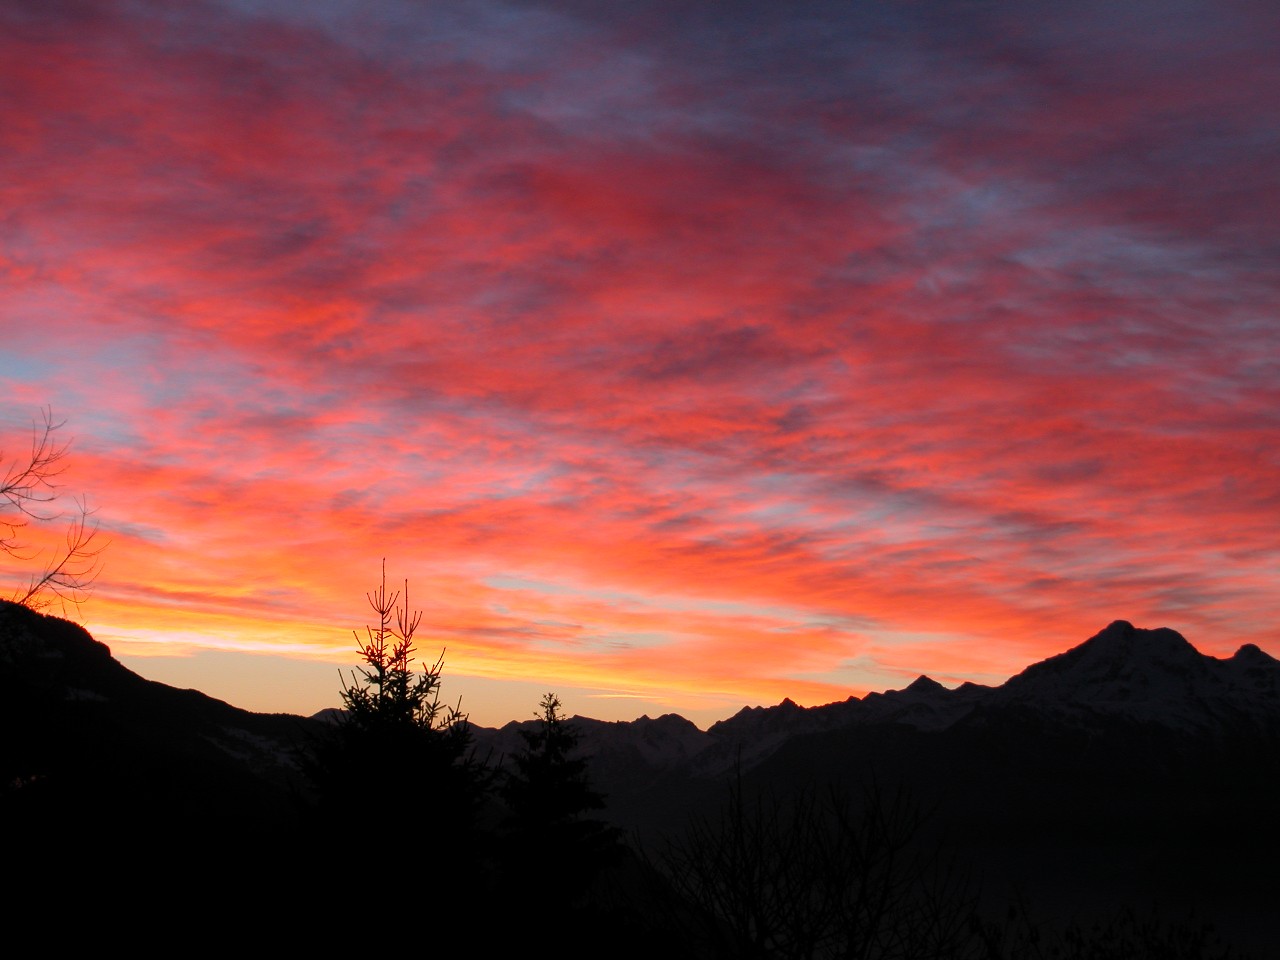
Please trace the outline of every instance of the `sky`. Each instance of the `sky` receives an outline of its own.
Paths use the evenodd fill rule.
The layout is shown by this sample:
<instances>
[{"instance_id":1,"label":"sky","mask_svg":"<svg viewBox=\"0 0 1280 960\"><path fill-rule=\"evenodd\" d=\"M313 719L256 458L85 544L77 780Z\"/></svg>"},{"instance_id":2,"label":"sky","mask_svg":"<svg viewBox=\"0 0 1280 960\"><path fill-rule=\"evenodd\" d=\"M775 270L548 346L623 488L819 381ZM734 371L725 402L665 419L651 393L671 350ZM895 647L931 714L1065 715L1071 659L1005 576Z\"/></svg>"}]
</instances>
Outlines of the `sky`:
<instances>
[{"instance_id":1,"label":"sky","mask_svg":"<svg viewBox=\"0 0 1280 960\"><path fill-rule=\"evenodd\" d=\"M615 720L677 711L702 726L752 704L821 704L930 677L993 684L1121 619L1179 630L1203 652L1225 657L1247 642L1280 656L1280 18L1273 2L504 3L8 0L0 8L0 444L7 463L22 457L46 407L70 442L59 505L84 497L106 546L92 598L69 612L136 672L257 710L308 713L336 704L382 571L421 610L420 657L444 656L445 695L485 726L532 716L542 691L556 690L569 712ZM55 548L66 518L22 531L34 551ZM3 557L3 583L19 585L35 561Z\"/></svg>"}]
</instances>

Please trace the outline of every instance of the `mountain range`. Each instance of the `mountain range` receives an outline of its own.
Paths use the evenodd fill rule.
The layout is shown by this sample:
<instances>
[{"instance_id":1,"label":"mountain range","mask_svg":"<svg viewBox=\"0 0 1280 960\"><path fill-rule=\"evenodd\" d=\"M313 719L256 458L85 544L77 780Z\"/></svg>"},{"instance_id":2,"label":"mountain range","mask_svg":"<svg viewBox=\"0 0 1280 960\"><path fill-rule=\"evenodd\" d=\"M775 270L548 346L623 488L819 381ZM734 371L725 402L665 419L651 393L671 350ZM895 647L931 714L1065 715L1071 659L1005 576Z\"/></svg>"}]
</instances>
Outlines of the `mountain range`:
<instances>
[{"instance_id":1,"label":"mountain range","mask_svg":"<svg viewBox=\"0 0 1280 960\"><path fill-rule=\"evenodd\" d=\"M805 709L787 698L775 706L748 706L704 731L677 714L610 722L575 716L569 722L579 736L581 750L610 780L627 770L643 781L655 772L710 778L757 767L797 738L875 728L940 733L959 727L989 725L1010 713L1069 730L1097 732L1120 724L1214 741L1238 735L1280 735L1280 662L1250 643L1225 660L1202 654L1172 628L1141 629L1119 619L1078 646L1030 666L997 687L966 683L951 689L923 675L905 687ZM204 766L218 771L218 782L266 794L283 790L297 770L297 746L334 719L331 708L311 718L247 712L193 690L180 690L139 677L111 657L109 649L72 622L0 601L0 688L11 734L5 753L10 781L43 754L90 754L81 742L86 732L67 728L78 714L93 715L92 739L122 746L133 741L132 754L180 754L180 767ZM538 721L530 720L498 728L470 727L478 753L500 759L521 749L521 731L532 729Z\"/></svg>"},{"instance_id":2,"label":"mountain range","mask_svg":"<svg viewBox=\"0 0 1280 960\"><path fill-rule=\"evenodd\" d=\"M791 702L747 708L703 731L675 714L624 722L571 718L594 787L608 797L604 815L642 846L654 847L722 810L728 789L764 797L813 786L857 793L892 788L930 812L929 841L971 867L1002 895L1028 896L1065 916L1089 916L1117 903L1141 902L1208 917L1245 944L1274 944L1275 867L1280 861L1280 662L1251 644L1225 659L1203 655L1173 629L1140 629L1118 620L1081 644L991 687L965 683L951 690L923 675L904 688L809 708ZM200 693L145 680L124 667L80 626L0 601L0 816L19 854L41 859L46 837L75 823L103 864L138 856L139 837L194 836L211 863L257 843L265 849L295 831L306 751L333 719L250 713ZM471 730L475 755L498 767L519 750L534 721ZM281 847L271 862L288 862L291 852Z\"/></svg>"},{"instance_id":3,"label":"mountain range","mask_svg":"<svg viewBox=\"0 0 1280 960\"><path fill-rule=\"evenodd\" d=\"M682 771L695 776L716 776L734 768L753 768L794 738L845 729L895 725L923 732L942 732L964 722L988 722L1002 711L1025 710L1063 726L1095 731L1122 722L1213 738L1244 732L1259 733L1280 731L1280 662L1252 644L1243 645L1231 658L1220 659L1200 653L1172 628L1141 629L1119 619L1078 646L1030 666L998 687L964 683L952 690L923 674L904 689L873 693L806 709L787 699L771 707L748 707L702 731L677 714L612 723L579 717L573 719L585 753L618 766ZM475 728L477 742L498 754L516 752L521 742L519 733L537 722L510 723L500 729Z\"/></svg>"}]
</instances>

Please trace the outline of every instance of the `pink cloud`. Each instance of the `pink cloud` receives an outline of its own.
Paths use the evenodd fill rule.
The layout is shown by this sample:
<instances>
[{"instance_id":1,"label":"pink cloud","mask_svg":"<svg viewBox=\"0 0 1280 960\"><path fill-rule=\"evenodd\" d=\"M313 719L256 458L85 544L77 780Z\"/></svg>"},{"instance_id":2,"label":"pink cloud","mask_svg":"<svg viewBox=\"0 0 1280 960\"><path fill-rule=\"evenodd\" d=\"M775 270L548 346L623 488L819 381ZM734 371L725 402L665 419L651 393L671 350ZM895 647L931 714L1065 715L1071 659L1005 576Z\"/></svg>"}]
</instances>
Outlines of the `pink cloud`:
<instances>
[{"instance_id":1,"label":"pink cloud","mask_svg":"<svg viewBox=\"0 0 1280 960\"><path fill-rule=\"evenodd\" d=\"M533 10L545 46L523 54L452 20L379 32L376 11L350 30L303 15L242 18L215 4L161 18L146 5L71 24L10 13L0 45L0 205L9 212L0 253L0 310L12 359L0 366L12 423L50 402L78 434L75 476L114 542L89 618L117 637L154 637L168 622L190 642L264 648L294 633L339 657L381 557L412 580L457 670L673 698L836 699L897 671L991 678L1078 641L1115 617L1177 627L1208 648L1277 641L1269 524L1276 511L1276 273L1256 251L1275 244L1267 94L1236 82L1265 46L1219 25L1197 81L1162 65L1195 32L1176 24L1127 57L1077 14L962 32L942 13L901 13L897 40L866 44L867 23L761 32L763 70L749 68L716 25L691 19L680 38ZM683 58L684 43L714 55Z\"/></svg>"}]
</instances>

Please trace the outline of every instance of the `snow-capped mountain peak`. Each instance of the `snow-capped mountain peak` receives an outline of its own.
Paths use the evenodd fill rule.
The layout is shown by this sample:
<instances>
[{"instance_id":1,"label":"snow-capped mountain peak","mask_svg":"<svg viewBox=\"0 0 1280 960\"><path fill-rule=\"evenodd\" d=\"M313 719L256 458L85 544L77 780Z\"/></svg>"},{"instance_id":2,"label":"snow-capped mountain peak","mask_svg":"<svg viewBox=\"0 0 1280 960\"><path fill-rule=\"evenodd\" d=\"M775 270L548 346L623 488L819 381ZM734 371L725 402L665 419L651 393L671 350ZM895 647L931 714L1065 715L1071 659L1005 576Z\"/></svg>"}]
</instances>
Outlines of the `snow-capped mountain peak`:
<instances>
[{"instance_id":1,"label":"snow-capped mountain peak","mask_svg":"<svg viewBox=\"0 0 1280 960\"><path fill-rule=\"evenodd\" d=\"M1121 714L1135 720L1188 729L1209 727L1224 719L1274 712L1274 704L1259 701L1257 694L1274 693L1280 664L1257 648L1241 649L1233 659L1221 660L1199 653L1180 633L1168 628L1142 629L1120 619L1075 648L1031 666L999 688L999 701L1033 703L1060 710Z\"/></svg>"}]
</instances>

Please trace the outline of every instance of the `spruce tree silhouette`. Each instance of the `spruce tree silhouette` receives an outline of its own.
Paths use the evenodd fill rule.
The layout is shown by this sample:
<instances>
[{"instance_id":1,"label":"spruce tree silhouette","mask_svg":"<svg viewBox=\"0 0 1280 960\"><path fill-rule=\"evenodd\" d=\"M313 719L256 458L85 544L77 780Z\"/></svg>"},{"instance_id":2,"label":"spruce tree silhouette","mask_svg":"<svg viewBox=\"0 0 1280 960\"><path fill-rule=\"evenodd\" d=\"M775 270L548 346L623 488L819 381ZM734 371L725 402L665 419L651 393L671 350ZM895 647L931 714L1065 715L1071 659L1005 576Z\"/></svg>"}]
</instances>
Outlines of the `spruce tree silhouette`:
<instances>
[{"instance_id":1,"label":"spruce tree silhouette","mask_svg":"<svg viewBox=\"0 0 1280 960\"><path fill-rule=\"evenodd\" d=\"M501 792L508 809L503 854L505 876L520 888L518 895L532 911L539 911L552 900L561 907L574 904L588 889L598 874L620 851L616 830L588 814L604 807L604 798L590 787L585 760L576 755L578 736L561 715L561 703L554 693L547 693L541 700L536 727L520 732L525 742L523 750L512 758L513 769L508 773ZM548 864L556 864L555 886L528 884L528 878L545 871Z\"/></svg>"},{"instance_id":2,"label":"spruce tree silhouette","mask_svg":"<svg viewBox=\"0 0 1280 960\"><path fill-rule=\"evenodd\" d=\"M476 846L476 814L486 783L480 766L469 753L470 737L466 717L457 706L442 705L439 695L444 653L420 673L414 672L415 634L423 614L410 608L407 580L403 592L387 593L384 561L381 583L366 595L376 619L363 638L355 635L364 666L342 687L344 711L331 734L318 743L306 768L315 790L319 818L330 828L345 832L357 829L362 848L375 857L381 875L390 883L420 878L424 871L444 871L460 885L474 879L479 870ZM430 839L421 845L405 842L406 837L420 834Z\"/></svg>"}]
</instances>

